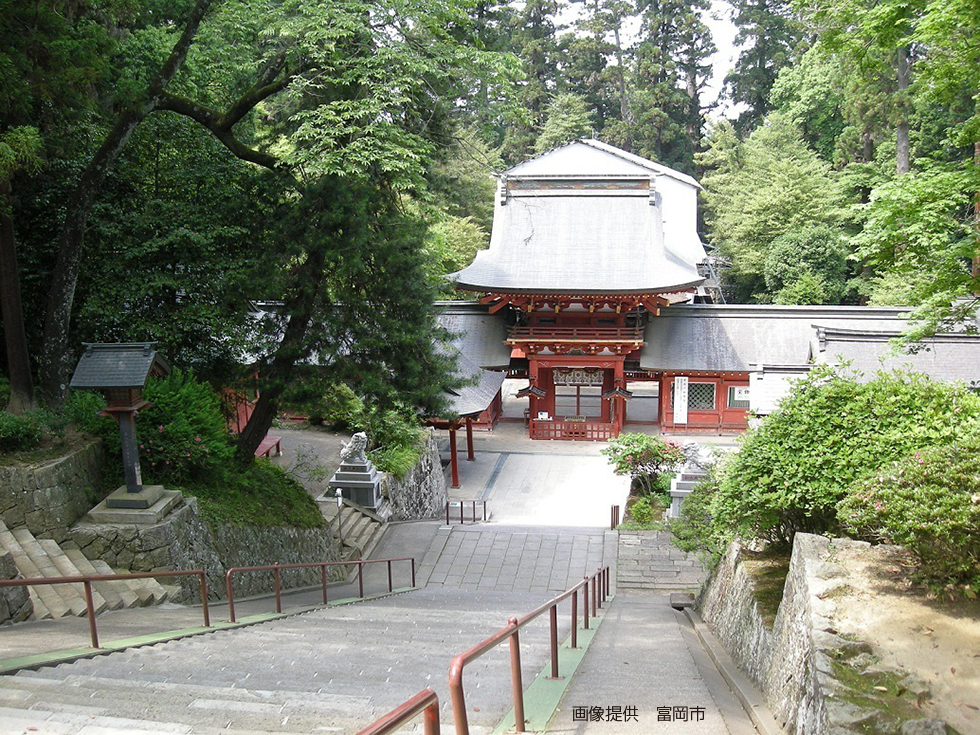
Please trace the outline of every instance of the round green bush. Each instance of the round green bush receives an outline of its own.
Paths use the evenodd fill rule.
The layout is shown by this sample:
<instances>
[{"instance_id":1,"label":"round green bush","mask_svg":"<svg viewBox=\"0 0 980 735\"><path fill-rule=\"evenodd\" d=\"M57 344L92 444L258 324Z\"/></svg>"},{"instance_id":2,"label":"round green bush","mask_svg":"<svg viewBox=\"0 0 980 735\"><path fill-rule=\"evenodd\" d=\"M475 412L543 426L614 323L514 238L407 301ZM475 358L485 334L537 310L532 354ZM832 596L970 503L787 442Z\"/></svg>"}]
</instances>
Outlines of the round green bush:
<instances>
[{"instance_id":1,"label":"round green bush","mask_svg":"<svg viewBox=\"0 0 980 735\"><path fill-rule=\"evenodd\" d=\"M980 592L980 441L972 440L959 445L925 448L881 469L872 477L857 482L838 506L839 517L845 528L863 538L906 546L918 559L922 577L940 586L967 585L974 592Z\"/></svg>"},{"instance_id":2,"label":"round green bush","mask_svg":"<svg viewBox=\"0 0 980 735\"><path fill-rule=\"evenodd\" d=\"M980 436L980 398L963 386L936 382L922 375L902 373L880 373L866 384L831 367L815 367L756 429L744 435L740 451L725 467L710 508L716 523L744 536L789 543L796 531L815 533L838 532L837 505L851 484L876 472L882 466L926 447L949 445L969 436Z\"/></svg>"},{"instance_id":3,"label":"round green bush","mask_svg":"<svg viewBox=\"0 0 980 735\"><path fill-rule=\"evenodd\" d=\"M209 384L198 381L192 372L176 370L167 377L149 380L143 392L151 406L140 413L137 426L141 466L145 482L165 484L197 478L217 467L232 462L234 447L228 433L219 398Z\"/></svg>"}]
</instances>

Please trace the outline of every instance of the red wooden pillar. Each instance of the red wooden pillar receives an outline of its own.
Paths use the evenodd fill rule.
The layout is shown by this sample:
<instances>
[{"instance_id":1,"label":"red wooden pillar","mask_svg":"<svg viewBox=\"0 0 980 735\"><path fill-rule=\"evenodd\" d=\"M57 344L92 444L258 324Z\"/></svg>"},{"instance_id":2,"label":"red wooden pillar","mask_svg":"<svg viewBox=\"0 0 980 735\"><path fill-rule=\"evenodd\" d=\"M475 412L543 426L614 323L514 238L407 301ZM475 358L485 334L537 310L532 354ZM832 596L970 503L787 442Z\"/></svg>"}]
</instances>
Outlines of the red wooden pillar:
<instances>
[{"instance_id":1,"label":"red wooden pillar","mask_svg":"<svg viewBox=\"0 0 980 735\"><path fill-rule=\"evenodd\" d=\"M467 450L467 460L471 461L475 460L474 445L473 438L472 417L467 417L465 421L466 428Z\"/></svg>"},{"instance_id":2,"label":"red wooden pillar","mask_svg":"<svg viewBox=\"0 0 980 735\"><path fill-rule=\"evenodd\" d=\"M459 488L458 467L458 463L456 439L456 434L457 424L454 422L449 425L450 449L451 479L451 488Z\"/></svg>"}]
</instances>

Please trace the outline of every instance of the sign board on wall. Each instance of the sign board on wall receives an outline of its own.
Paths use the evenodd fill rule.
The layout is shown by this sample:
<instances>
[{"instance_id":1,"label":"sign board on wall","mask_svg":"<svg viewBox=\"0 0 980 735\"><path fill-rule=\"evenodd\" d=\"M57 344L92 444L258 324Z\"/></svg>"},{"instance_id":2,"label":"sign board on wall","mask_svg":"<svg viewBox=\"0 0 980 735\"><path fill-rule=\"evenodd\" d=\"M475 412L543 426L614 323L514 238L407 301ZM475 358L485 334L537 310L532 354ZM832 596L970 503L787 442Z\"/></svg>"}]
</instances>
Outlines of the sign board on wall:
<instances>
[{"instance_id":1,"label":"sign board on wall","mask_svg":"<svg viewBox=\"0 0 980 735\"><path fill-rule=\"evenodd\" d=\"M748 386L734 386L733 395L733 400L737 402L748 402L750 399L750 390Z\"/></svg>"},{"instance_id":2,"label":"sign board on wall","mask_svg":"<svg viewBox=\"0 0 980 735\"><path fill-rule=\"evenodd\" d=\"M688 421L688 383L689 381L687 377L675 377L673 385L674 413L674 424L686 424Z\"/></svg>"}]
</instances>

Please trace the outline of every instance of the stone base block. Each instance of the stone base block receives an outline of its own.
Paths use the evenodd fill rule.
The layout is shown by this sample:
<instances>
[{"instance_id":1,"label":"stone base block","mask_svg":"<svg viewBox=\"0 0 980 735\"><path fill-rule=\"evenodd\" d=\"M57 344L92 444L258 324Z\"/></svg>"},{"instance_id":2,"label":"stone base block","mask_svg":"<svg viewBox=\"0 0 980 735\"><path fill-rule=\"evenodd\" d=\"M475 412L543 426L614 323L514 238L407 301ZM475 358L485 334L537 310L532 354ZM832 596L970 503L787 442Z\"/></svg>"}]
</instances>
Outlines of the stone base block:
<instances>
[{"instance_id":1,"label":"stone base block","mask_svg":"<svg viewBox=\"0 0 980 735\"><path fill-rule=\"evenodd\" d=\"M129 492L126 486L121 486L107 497L105 501L106 507L111 508L140 509L147 509L153 507L163 496L165 489L160 485L146 485L138 492Z\"/></svg>"},{"instance_id":2,"label":"stone base block","mask_svg":"<svg viewBox=\"0 0 980 735\"><path fill-rule=\"evenodd\" d=\"M123 487L116 491L105 500L100 503L85 516L86 520L93 523L148 525L158 523L173 509L182 501L182 494L178 491L165 489L161 486L151 486L160 490L157 500L148 508L131 507L114 507L108 504L109 499L122 492L128 495Z\"/></svg>"}]
</instances>

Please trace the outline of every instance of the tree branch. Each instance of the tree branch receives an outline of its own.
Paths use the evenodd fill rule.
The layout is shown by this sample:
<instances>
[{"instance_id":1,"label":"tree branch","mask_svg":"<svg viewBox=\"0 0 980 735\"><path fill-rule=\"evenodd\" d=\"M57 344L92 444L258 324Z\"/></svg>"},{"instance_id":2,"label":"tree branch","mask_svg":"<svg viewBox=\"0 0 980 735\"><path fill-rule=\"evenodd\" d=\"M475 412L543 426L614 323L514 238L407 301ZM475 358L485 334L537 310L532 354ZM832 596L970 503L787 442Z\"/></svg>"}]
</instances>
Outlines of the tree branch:
<instances>
[{"instance_id":1,"label":"tree branch","mask_svg":"<svg viewBox=\"0 0 980 735\"><path fill-rule=\"evenodd\" d=\"M250 148L239 141L225 122L226 115L221 115L215 111L187 98L163 92L156 109L170 111L190 118L207 129L237 158L282 173L281 160L276 156ZM246 96L255 92L252 97L255 101L251 106L275 92L260 97L254 87ZM281 89L289 82L281 79L280 82L264 87L265 91L275 86ZM244 97L232 105L232 109L238 108Z\"/></svg>"}]
</instances>

